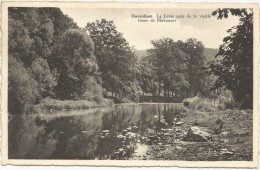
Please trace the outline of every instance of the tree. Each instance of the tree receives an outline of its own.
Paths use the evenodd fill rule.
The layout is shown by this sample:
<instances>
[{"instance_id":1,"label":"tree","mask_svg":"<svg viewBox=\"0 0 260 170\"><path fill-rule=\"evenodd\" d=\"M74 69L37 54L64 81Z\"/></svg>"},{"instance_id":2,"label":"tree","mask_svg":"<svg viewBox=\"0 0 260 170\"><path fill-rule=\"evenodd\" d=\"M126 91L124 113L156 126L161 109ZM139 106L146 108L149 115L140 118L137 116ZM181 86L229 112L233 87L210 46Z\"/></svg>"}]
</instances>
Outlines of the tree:
<instances>
[{"instance_id":1,"label":"tree","mask_svg":"<svg viewBox=\"0 0 260 170\"><path fill-rule=\"evenodd\" d=\"M218 9L212 13L215 17L216 15L218 19L228 18L228 15L234 15L240 17L240 21L239 25L233 27L227 31L230 35L223 39L223 43L224 44L220 45L218 54L215 56L220 56L221 58L219 61L211 64L210 67L213 73L218 76L218 78L215 84L215 88L224 87L232 91L236 103L242 108L252 108L253 104L253 9Z\"/></svg>"},{"instance_id":2,"label":"tree","mask_svg":"<svg viewBox=\"0 0 260 170\"><path fill-rule=\"evenodd\" d=\"M152 64L151 59L153 58L150 56L148 56L144 58L138 63L138 69L139 73L138 77L141 89L142 89L143 93L150 93L154 95L152 96L155 96L158 88L156 72L155 73L155 68Z\"/></svg>"},{"instance_id":3,"label":"tree","mask_svg":"<svg viewBox=\"0 0 260 170\"><path fill-rule=\"evenodd\" d=\"M203 53L205 48L201 41L197 41L197 40L193 38L189 38L185 43L179 42L181 41L178 42L184 52L188 54L187 57L188 80L189 84L190 85L189 90L192 95L192 96L196 96L199 93L203 93L202 82L203 84L202 73L203 73L202 69L205 64L205 57Z\"/></svg>"},{"instance_id":4,"label":"tree","mask_svg":"<svg viewBox=\"0 0 260 170\"><path fill-rule=\"evenodd\" d=\"M75 29L71 29L66 31L62 37L59 43L57 56L59 60L59 67L57 68L60 75L58 79L58 83L55 89L56 95L57 93L58 98L63 99L79 99L83 97L84 93L88 90L85 84L89 77L97 77L98 72L98 67L96 63L95 56L93 55L94 49L94 45L91 39L84 31Z\"/></svg>"},{"instance_id":5,"label":"tree","mask_svg":"<svg viewBox=\"0 0 260 170\"><path fill-rule=\"evenodd\" d=\"M149 50L151 53L153 57L152 62L155 68L158 79L159 88L158 91L158 96L160 95L162 86L163 84L164 92L164 96L165 98L170 96L170 92L174 92L176 97L178 96L178 91L179 91L183 88L187 88L188 86L187 77L186 72L187 74L187 67L186 63L187 59L187 54L182 50L177 42L175 42L170 38L163 38L165 39L155 40L157 41L152 41L154 48Z\"/></svg>"},{"instance_id":6,"label":"tree","mask_svg":"<svg viewBox=\"0 0 260 170\"><path fill-rule=\"evenodd\" d=\"M120 32L118 32L116 27L113 21L109 21L102 19L101 21L97 20L96 22L88 23L85 29L93 40L95 45L95 49L94 53L97 59L101 74L102 80L102 85L107 91L112 93L112 96L115 96L119 98L129 97L137 101L139 88L135 75L137 74L136 69L136 64L137 60L133 52L133 50Z\"/></svg>"},{"instance_id":7,"label":"tree","mask_svg":"<svg viewBox=\"0 0 260 170\"><path fill-rule=\"evenodd\" d=\"M78 29L77 24L69 17L63 14L59 8L37 8L11 7L8 10L8 47L8 51L10 68L17 68L13 70L9 70L9 89L9 104L10 112L21 111L27 110L27 106L38 103L42 98L49 97L53 97L57 96L61 99L74 99L78 98L101 101L103 99L101 87L93 85L99 81L98 69L95 58L93 54L94 48L91 38L87 36L84 31L74 30L68 30L72 28ZM90 97L90 94L88 90L94 91L94 95ZM18 77L18 73L17 69L21 71L21 77ZM31 82L31 85L27 85L25 81ZM24 96L24 92L28 93L28 97ZM14 111L12 107L18 108ZM28 87L19 87L23 85ZM58 93L55 96L54 92Z\"/></svg>"},{"instance_id":8,"label":"tree","mask_svg":"<svg viewBox=\"0 0 260 170\"><path fill-rule=\"evenodd\" d=\"M75 22L74 23L73 19L66 15L58 8L39 8L41 12L41 13L45 13L50 19L53 23L53 33L52 50L50 57L47 60L51 71L53 72L60 66L56 65L59 63L57 56L57 52L59 44L58 44L61 40L62 37L65 32L70 29L79 29L79 28Z\"/></svg>"},{"instance_id":9,"label":"tree","mask_svg":"<svg viewBox=\"0 0 260 170\"><path fill-rule=\"evenodd\" d=\"M53 41L54 27L53 23L49 17L43 12L40 13L40 9L36 8L24 8L9 8L9 23L8 21L9 27L8 36L9 40L8 43L9 49L8 47L9 54L12 54L12 56L18 58L24 63L25 67L29 67L36 58L41 58L48 59L51 55L51 49Z\"/></svg>"},{"instance_id":10,"label":"tree","mask_svg":"<svg viewBox=\"0 0 260 170\"><path fill-rule=\"evenodd\" d=\"M37 83L33 77L31 72L24 67L21 61L19 61L10 55L8 61L8 111L9 113L20 114L23 112L27 111L31 105L35 102L39 95L38 90Z\"/></svg>"},{"instance_id":11,"label":"tree","mask_svg":"<svg viewBox=\"0 0 260 170\"><path fill-rule=\"evenodd\" d=\"M53 89L57 84L57 73L51 73L49 66L46 60L42 58L38 58L34 60L30 68L31 68L32 72L32 75L37 82L37 84L38 88L37 88L40 95L40 98L50 97L54 96Z\"/></svg>"},{"instance_id":12,"label":"tree","mask_svg":"<svg viewBox=\"0 0 260 170\"><path fill-rule=\"evenodd\" d=\"M63 14L59 8L33 8L15 7L13 8L9 8L8 15L9 13L9 18L8 25L9 23L8 37L9 41L8 42L9 47L8 49L9 55L11 55L19 61L23 63L23 65L27 70L31 70L32 74L37 82L39 89L40 98L53 95L52 90L56 83L56 76L52 74L55 73L56 59L53 55L55 44L61 35L64 31L71 27L77 27L75 23L67 16Z\"/></svg>"},{"instance_id":13,"label":"tree","mask_svg":"<svg viewBox=\"0 0 260 170\"><path fill-rule=\"evenodd\" d=\"M117 58L115 57L120 57L120 55L123 55L128 52L131 52L131 48L130 48L128 43L123 37L121 33L117 31L116 27L113 21L108 21L104 19L100 20L102 21L97 20L96 22L88 23L85 29L88 32L95 44L95 54L97 58L100 68L100 72L105 72L109 70L113 67L113 63L115 63Z\"/></svg>"}]
</instances>

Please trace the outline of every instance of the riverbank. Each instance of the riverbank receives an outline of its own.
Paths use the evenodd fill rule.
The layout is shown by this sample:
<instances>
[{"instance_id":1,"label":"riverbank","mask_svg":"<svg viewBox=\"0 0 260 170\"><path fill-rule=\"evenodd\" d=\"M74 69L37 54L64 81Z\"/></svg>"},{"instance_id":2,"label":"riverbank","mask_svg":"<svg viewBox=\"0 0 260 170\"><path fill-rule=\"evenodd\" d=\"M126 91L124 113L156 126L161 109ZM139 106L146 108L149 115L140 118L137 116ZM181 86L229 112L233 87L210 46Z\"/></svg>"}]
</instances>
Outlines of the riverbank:
<instances>
[{"instance_id":1,"label":"riverbank","mask_svg":"<svg viewBox=\"0 0 260 170\"><path fill-rule=\"evenodd\" d=\"M158 136L149 145L150 149L142 156L138 155L134 157L136 158L154 160L176 160L199 161L226 161L230 160L235 161L252 161L253 151L253 115L252 110L220 109L205 101L205 100L195 103L189 103L189 106L183 109L178 117L176 117L177 122L172 125L166 126L155 133L155 131L149 130L151 131L145 135L149 136ZM148 134L152 132L152 134Z\"/></svg>"},{"instance_id":2,"label":"riverbank","mask_svg":"<svg viewBox=\"0 0 260 170\"><path fill-rule=\"evenodd\" d=\"M87 109L101 107L111 106L114 104L113 100L109 99L104 99L102 102L98 103L93 101L81 100L61 100L46 98L48 99L43 99L40 103L34 106L33 110L37 112L37 111L44 110L56 111L65 110L74 110Z\"/></svg>"}]
</instances>

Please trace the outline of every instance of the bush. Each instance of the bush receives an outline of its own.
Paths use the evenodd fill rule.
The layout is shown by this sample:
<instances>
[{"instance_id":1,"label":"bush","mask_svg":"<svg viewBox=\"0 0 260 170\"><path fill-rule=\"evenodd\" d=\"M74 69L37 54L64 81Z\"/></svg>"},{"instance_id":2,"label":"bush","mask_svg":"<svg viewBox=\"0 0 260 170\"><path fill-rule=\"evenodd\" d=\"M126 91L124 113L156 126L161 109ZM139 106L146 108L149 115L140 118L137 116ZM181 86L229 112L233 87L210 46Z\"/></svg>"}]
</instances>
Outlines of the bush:
<instances>
[{"instance_id":1,"label":"bush","mask_svg":"<svg viewBox=\"0 0 260 170\"><path fill-rule=\"evenodd\" d=\"M190 102L186 99L184 99L183 104L183 106L188 107L190 106Z\"/></svg>"},{"instance_id":2,"label":"bush","mask_svg":"<svg viewBox=\"0 0 260 170\"><path fill-rule=\"evenodd\" d=\"M208 99L203 99L196 96L197 97L191 98L187 98L183 100L183 106L184 106L190 109L204 111L211 111L216 109L212 103L208 101L206 100Z\"/></svg>"},{"instance_id":3,"label":"bush","mask_svg":"<svg viewBox=\"0 0 260 170\"><path fill-rule=\"evenodd\" d=\"M102 103L104 99L103 96L103 91L102 87L98 85L96 81L93 77L89 77L85 82L84 87L85 85L85 90L86 90L83 95L82 98L83 100L94 101L98 103Z\"/></svg>"},{"instance_id":4,"label":"bush","mask_svg":"<svg viewBox=\"0 0 260 170\"><path fill-rule=\"evenodd\" d=\"M200 98L196 96L197 97L191 98L187 98L183 100L183 105L186 107L191 108L195 108L195 106L197 106L200 102L201 99Z\"/></svg>"}]
</instances>

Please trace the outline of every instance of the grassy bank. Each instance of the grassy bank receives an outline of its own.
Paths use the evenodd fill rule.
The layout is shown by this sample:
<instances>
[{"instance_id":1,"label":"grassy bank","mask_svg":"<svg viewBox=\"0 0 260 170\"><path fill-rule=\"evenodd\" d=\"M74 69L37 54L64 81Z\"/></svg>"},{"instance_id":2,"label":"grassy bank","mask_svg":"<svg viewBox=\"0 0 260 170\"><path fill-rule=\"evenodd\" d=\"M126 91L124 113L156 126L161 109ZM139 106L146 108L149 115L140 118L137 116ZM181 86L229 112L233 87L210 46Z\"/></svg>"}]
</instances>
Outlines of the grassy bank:
<instances>
[{"instance_id":1,"label":"grassy bank","mask_svg":"<svg viewBox=\"0 0 260 170\"><path fill-rule=\"evenodd\" d=\"M212 139L207 146L201 148L209 148L212 152L201 152L198 159L202 159L202 157L208 157L208 159L213 160L252 160L253 148L253 115L252 110L223 109L221 110L202 111L200 110L187 110L184 116L183 120L187 125L192 126L206 127L212 135ZM217 157L218 150L226 149L234 154L231 155L224 155ZM218 122L223 121L223 126L219 132L219 127ZM190 149L191 153L196 153L196 148L191 147Z\"/></svg>"},{"instance_id":2,"label":"grassy bank","mask_svg":"<svg viewBox=\"0 0 260 170\"><path fill-rule=\"evenodd\" d=\"M109 99L104 99L102 102L98 103L93 101L81 100L61 100L46 98L48 99L43 99L40 103L40 104L34 106L34 109L36 112L40 110L53 110L51 111L60 110L71 110L82 109L86 109L100 107L110 106L114 104L113 100Z\"/></svg>"}]
</instances>

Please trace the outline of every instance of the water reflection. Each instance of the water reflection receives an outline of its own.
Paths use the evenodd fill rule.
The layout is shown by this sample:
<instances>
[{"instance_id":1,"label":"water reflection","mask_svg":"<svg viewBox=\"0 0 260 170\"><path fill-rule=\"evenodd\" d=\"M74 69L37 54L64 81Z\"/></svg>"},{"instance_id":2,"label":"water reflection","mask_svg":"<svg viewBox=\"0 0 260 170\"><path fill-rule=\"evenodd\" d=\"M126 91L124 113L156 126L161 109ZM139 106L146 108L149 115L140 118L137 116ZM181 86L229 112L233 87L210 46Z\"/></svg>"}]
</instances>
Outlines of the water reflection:
<instances>
[{"instance_id":1,"label":"water reflection","mask_svg":"<svg viewBox=\"0 0 260 170\"><path fill-rule=\"evenodd\" d=\"M147 141L144 136L148 133L147 130L152 129L156 131L167 126L172 124L174 120L178 115L181 105L179 104L122 104L107 108L71 111L63 111L55 113L45 113L37 115L27 115L15 116L9 123L9 159L128 159L132 157L134 152L138 151L142 151L142 146Z\"/></svg>"}]
</instances>

